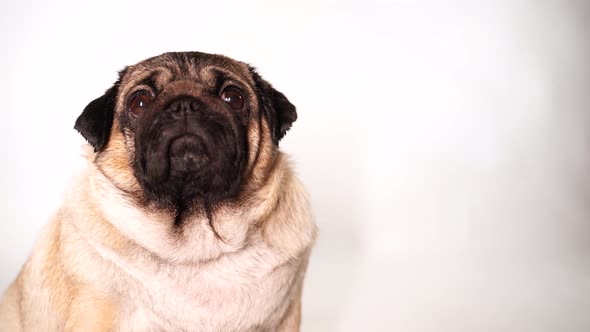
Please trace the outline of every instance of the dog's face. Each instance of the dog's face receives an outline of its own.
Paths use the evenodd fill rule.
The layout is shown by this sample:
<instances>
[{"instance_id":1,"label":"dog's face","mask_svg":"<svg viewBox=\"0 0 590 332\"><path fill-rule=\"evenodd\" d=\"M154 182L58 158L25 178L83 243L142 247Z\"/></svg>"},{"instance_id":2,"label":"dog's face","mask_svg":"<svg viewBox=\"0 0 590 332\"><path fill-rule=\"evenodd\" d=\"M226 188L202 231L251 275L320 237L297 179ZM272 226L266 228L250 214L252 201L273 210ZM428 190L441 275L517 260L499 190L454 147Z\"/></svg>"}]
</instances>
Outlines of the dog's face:
<instances>
[{"instance_id":1,"label":"dog's face","mask_svg":"<svg viewBox=\"0 0 590 332\"><path fill-rule=\"evenodd\" d=\"M296 118L295 108L284 96L265 81L249 65L221 56L192 52L188 53L167 53L126 68L121 72L119 81L102 96L89 104L77 120L75 127L97 151L95 162L101 171L121 189L146 206L173 210L179 216L196 206L206 207L234 199L260 178L276 153L279 142Z\"/></svg>"}]
</instances>

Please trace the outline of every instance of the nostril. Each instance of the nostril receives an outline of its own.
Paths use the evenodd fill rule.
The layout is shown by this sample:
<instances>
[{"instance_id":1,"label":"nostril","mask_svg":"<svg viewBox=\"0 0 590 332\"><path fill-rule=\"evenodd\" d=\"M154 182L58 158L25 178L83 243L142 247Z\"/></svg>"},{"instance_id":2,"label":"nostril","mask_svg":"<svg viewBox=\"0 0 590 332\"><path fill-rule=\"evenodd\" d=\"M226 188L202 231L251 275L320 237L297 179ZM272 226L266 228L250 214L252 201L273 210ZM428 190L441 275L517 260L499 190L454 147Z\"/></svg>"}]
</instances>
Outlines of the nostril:
<instances>
[{"instance_id":1,"label":"nostril","mask_svg":"<svg viewBox=\"0 0 590 332\"><path fill-rule=\"evenodd\" d=\"M192 111L196 111L199 110L201 105L199 101L195 100L190 103L190 108Z\"/></svg>"},{"instance_id":2,"label":"nostril","mask_svg":"<svg viewBox=\"0 0 590 332\"><path fill-rule=\"evenodd\" d=\"M191 97L179 97L171 102L167 108L167 111L177 114L187 114L195 112L200 110L202 103L198 99Z\"/></svg>"},{"instance_id":3,"label":"nostril","mask_svg":"<svg viewBox=\"0 0 590 332\"><path fill-rule=\"evenodd\" d=\"M168 111L175 113L180 112L181 110L181 104L176 102L174 102L168 107Z\"/></svg>"}]
</instances>

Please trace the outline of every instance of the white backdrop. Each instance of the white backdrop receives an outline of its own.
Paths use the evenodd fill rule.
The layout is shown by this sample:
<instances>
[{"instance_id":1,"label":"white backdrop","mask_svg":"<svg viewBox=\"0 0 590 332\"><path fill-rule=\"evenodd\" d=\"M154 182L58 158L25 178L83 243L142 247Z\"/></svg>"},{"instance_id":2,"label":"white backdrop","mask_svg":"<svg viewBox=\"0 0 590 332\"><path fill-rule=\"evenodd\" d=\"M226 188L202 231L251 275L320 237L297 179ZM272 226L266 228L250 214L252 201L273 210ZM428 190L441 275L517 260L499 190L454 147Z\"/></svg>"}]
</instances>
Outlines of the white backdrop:
<instances>
[{"instance_id":1,"label":"white backdrop","mask_svg":"<svg viewBox=\"0 0 590 332\"><path fill-rule=\"evenodd\" d=\"M220 53L251 63L298 107L299 119L282 143L310 192L321 233L309 270L304 297L303 331L590 331L590 111L590 8L586 1L385 1L337 0L185 2L169 1L99 1L95 3L29 0L0 2L0 154L0 289L8 285L29 253L39 229L58 207L69 179L84 165L79 156L83 139L72 129L75 119L89 101L98 96L115 81L117 69L165 51L195 50Z\"/></svg>"}]
</instances>

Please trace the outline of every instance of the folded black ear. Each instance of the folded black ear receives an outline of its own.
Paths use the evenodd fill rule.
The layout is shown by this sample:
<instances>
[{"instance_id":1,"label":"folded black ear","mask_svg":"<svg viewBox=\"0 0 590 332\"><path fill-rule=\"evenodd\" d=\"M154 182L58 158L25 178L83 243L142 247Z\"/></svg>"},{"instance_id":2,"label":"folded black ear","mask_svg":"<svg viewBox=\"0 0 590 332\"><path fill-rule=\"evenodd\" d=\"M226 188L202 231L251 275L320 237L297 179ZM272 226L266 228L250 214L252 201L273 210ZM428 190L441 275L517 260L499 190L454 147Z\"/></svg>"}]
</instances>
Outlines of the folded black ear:
<instances>
[{"instance_id":1,"label":"folded black ear","mask_svg":"<svg viewBox=\"0 0 590 332\"><path fill-rule=\"evenodd\" d=\"M88 104L76 121L74 128L93 146L95 151L99 151L107 144L113 123L115 111L117 94L120 81L119 81L106 91L104 95L94 100Z\"/></svg>"},{"instance_id":2,"label":"folded black ear","mask_svg":"<svg viewBox=\"0 0 590 332\"><path fill-rule=\"evenodd\" d=\"M276 90L257 73L254 68L250 68L251 73L255 83L256 91L260 99L261 106L266 117L270 128L273 141L277 146L279 142L290 128L293 122L297 119L296 107L286 98L284 94Z\"/></svg>"}]
</instances>

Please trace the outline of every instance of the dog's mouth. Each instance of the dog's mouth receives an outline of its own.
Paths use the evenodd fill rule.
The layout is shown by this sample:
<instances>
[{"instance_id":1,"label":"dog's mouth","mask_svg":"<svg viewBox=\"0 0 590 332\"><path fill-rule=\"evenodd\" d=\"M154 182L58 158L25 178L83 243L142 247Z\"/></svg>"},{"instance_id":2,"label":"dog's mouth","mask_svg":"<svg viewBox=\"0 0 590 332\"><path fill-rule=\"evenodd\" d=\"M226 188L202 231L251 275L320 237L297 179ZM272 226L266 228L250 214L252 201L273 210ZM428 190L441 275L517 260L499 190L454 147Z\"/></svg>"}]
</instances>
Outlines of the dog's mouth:
<instances>
[{"instance_id":1,"label":"dog's mouth","mask_svg":"<svg viewBox=\"0 0 590 332\"><path fill-rule=\"evenodd\" d=\"M141 166L141 172L144 177L148 177L155 184L170 181L175 178L186 178L212 167L215 157L210 154L210 151L215 151L215 147L209 147L214 140L201 131L194 130L199 125L194 123L190 126L183 121L178 121L172 123L162 130L153 130L151 137L140 144ZM189 130L188 127L192 127L193 130Z\"/></svg>"},{"instance_id":2,"label":"dog's mouth","mask_svg":"<svg viewBox=\"0 0 590 332\"><path fill-rule=\"evenodd\" d=\"M182 176L186 173L204 167L210 160L208 149L203 138L197 135L189 133L184 133L170 140L167 153L170 175L173 176Z\"/></svg>"}]
</instances>

